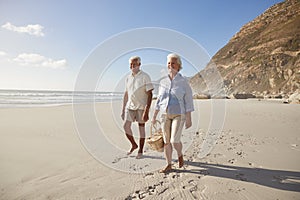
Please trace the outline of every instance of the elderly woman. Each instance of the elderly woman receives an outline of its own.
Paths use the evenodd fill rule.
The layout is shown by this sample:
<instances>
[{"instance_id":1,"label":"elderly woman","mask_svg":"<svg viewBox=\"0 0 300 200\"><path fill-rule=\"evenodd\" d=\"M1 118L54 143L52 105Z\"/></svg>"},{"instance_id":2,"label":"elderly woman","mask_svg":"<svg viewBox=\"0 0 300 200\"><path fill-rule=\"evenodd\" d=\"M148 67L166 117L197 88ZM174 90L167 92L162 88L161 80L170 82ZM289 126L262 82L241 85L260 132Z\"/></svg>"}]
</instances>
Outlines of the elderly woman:
<instances>
[{"instance_id":1,"label":"elderly woman","mask_svg":"<svg viewBox=\"0 0 300 200\"><path fill-rule=\"evenodd\" d=\"M168 76L164 78L160 81L159 90L154 115L153 113L152 123L155 123L157 115L161 110L161 125L163 133L164 142L165 144L164 149L167 166L159 172L164 173L169 172L172 168L172 147L174 147L177 152L179 165L179 169L183 166L184 162L182 151L182 145L181 140L182 130L185 123L185 128L188 128L192 126L191 113L194 109L192 94L192 91L186 78L185 78L178 72L182 69L182 65L180 57L176 54L169 54L167 57L168 72Z\"/></svg>"}]
</instances>

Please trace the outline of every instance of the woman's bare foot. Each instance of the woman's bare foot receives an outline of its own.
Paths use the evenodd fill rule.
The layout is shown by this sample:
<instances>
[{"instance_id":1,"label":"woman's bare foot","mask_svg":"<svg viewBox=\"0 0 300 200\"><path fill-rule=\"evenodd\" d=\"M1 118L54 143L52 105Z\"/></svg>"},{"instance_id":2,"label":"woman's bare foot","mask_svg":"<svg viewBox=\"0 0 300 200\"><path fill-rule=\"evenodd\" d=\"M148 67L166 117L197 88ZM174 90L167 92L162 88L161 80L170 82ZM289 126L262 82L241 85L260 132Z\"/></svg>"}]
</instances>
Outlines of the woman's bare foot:
<instances>
[{"instance_id":1,"label":"woman's bare foot","mask_svg":"<svg viewBox=\"0 0 300 200\"><path fill-rule=\"evenodd\" d=\"M184 164L183 155L182 155L178 157L179 168L183 167Z\"/></svg>"},{"instance_id":2,"label":"woman's bare foot","mask_svg":"<svg viewBox=\"0 0 300 200\"><path fill-rule=\"evenodd\" d=\"M165 167L165 168L160 170L159 172L162 173L167 173L171 171L172 169L172 165L170 164Z\"/></svg>"},{"instance_id":3,"label":"woman's bare foot","mask_svg":"<svg viewBox=\"0 0 300 200\"><path fill-rule=\"evenodd\" d=\"M133 154L131 153L139 147L137 145L133 145L129 152L127 152L127 155Z\"/></svg>"},{"instance_id":4,"label":"woman's bare foot","mask_svg":"<svg viewBox=\"0 0 300 200\"><path fill-rule=\"evenodd\" d=\"M136 159L141 159L143 157L143 153L138 153L136 157Z\"/></svg>"}]
</instances>

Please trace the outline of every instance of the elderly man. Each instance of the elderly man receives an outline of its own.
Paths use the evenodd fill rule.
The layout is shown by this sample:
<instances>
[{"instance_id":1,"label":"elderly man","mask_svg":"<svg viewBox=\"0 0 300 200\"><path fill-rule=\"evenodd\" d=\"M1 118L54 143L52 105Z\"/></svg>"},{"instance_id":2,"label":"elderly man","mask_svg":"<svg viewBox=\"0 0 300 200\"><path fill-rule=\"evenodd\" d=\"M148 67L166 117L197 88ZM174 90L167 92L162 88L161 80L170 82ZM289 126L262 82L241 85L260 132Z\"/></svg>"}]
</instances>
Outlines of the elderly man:
<instances>
[{"instance_id":1,"label":"elderly man","mask_svg":"<svg viewBox=\"0 0 300 200\"><path fill-rule=\"evenodd\" d=\"M154 89L149 75L140 69L141 65L141 60L139 56L134 56L129 59L130 68L132 73L126 77L125 86L125 91L123 101L123 105L121 117L125 122L123 127L126 135L131 144L131 148L126 155L130 155L133 151L139 147L138 153L136 157L138 159L142 158L143 154L143 149L145 141L145 123L149 118L149 110L151 105L152 99L152 90ZM134 121L138 122L140 138L139 141L139 145L135 142L132 131L131 126L132 122L136 122Z\"/></svg>"}]
</instances>

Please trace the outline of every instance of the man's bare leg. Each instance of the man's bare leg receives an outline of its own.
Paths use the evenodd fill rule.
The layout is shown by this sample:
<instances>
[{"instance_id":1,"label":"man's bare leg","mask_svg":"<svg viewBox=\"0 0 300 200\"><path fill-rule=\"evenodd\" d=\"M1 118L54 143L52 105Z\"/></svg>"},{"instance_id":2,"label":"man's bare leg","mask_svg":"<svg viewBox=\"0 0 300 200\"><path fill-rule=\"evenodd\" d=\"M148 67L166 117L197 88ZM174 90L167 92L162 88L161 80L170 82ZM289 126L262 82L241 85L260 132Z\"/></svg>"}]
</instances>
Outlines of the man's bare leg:
<instances>
[{"instance_id":1,"label":"man's bare leg","mask_svg":"<svg viewBox=\"0 0 300 200\"><path fill-rule=\"evenodd\" d=\"M132 122L128 121L125 122L123 128L124 126L125 133L127 138L130 142L132 147L131 148L128 152L127 155L130 155L134 150L138 148L138 146L135 141L132 133L131 126Z\"/></svg>"},{"instance_id":2,"label":"man's bare leg","mask_svg":"<svg viewBox=\"0 0 300 200\"><path fill-rule=\"evenodd\" d=\"M145 125L146 124L142 123L137 124L139 125L139 131L140 135L139 144L139 148L138 155L136 157L137 159L141 158L143 154L143 150L145 141Z\"/></svg>"}]
</instances>

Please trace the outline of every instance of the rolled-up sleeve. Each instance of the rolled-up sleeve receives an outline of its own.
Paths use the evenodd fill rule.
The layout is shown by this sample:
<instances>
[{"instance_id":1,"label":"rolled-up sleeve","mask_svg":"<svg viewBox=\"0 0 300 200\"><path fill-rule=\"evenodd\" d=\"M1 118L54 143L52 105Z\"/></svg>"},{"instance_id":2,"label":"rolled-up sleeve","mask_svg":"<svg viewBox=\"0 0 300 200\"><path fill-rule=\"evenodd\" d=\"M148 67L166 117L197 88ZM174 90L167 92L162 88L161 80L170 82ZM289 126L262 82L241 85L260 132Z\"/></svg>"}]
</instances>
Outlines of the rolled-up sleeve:
<instances>
[{"instance_id":1,"label":"rolled-up sleeve","mask_svg":"<svg viewBox=\"0 0 300 200\"><path fill-rule=\"evenodd\" d=\"M194 111L194 107L193 98L192 90L187 80L186 81L185 88L186 92L184 98L185 110L186 112L190 112Z\"/></svg>"}]
</instances>

